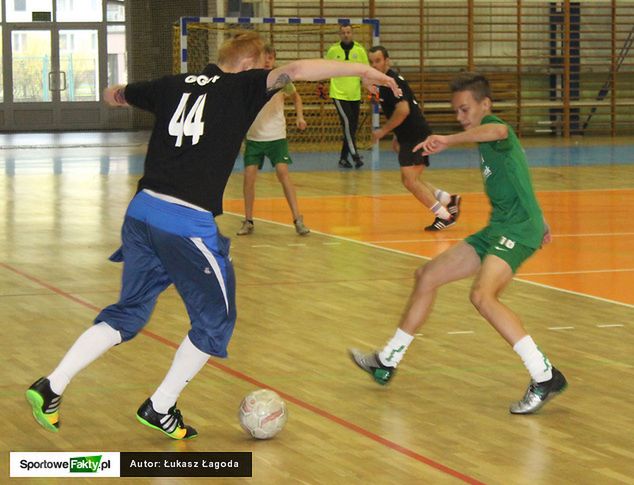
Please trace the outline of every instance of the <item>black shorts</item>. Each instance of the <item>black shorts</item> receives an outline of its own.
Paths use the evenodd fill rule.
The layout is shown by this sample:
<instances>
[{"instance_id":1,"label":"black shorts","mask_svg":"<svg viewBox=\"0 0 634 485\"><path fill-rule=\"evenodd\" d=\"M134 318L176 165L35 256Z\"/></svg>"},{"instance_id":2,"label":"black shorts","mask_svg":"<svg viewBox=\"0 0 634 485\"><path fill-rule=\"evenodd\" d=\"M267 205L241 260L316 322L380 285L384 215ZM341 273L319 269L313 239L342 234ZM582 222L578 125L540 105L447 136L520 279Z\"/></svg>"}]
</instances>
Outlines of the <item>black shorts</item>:
<instances>
[{"instance_id":1,"label":"black shorts","mask_svg":"<svg viewBox=\"0 0 634 485\"><path fill-rule=\"evenodd\" d=\"M405 142L400 144L400 148L398 156L399 165L402 167L409 166L415 166L422 165L429 166L429 156L422 156L423 149L419 150L416 152L412 152L412 149L420 142Z\"/></svg>"}]
</instances>

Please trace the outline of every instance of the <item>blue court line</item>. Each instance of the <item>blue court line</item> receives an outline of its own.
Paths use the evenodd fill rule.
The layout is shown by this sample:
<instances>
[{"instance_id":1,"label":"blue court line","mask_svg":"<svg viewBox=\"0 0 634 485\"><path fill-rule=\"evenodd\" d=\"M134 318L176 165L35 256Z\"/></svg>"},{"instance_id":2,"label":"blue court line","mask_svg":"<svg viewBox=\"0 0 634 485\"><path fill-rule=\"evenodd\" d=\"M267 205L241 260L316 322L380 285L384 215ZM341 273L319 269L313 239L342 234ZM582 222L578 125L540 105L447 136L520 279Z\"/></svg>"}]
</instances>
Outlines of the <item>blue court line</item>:
<instances>
[{"instance_id":1,"label":"blue court line","mask_svg":"<svg viewBox=\"0 0 634 485\"><path fill-rule=\"evenodd\" d=\"M529 165L535 167L588 166L597 165L634 164L634 145L607 145L601 146L541 147L525 149ZM478 148L468 149L451 149L434 156L430 157L430 169L457 168L479 168L479 159ZM306 171L326 171L341 170L336 166L340 155L334 152L290 153L293 160L292 170L297 172ZM399 170L397 156L393 151L381 150L378 162L373 164L371 160L371 153L367 151L365 157L366 167L375 170ZM243 164L241 156L237 162L234 171L242 171ZM269 163L265 162L263 171L272 171Z\"/></svg>"},{"instance_id":2,"label":"blue court line","mask_svg":"<svg viewBox=\"0 0 634 485\"><path fill-rule=\"evenodd\" d=\"M82 172L103 174L118 173L141 174L143 169L144 155L140 154L120 155L85 155L85 147L82 155L74 155L71 148L65 148L65 155L46 156L37 149L13 150L0 150L0 173L10 176L18 174L51 173L57 174ZM603 146L532 147L525 149L530 167L572 167L634 164L634 145L607 145ZM339 156L338 152L299 152L290 154L293 160L291 171L298 172L340 171L350 172L355 170L340 169L337 165ZM431 157L430 169L479 168L479 156L476 147L467 149L451 149ZM381 150L379 162L372 163L370 151L365 152L365 165L362 170L398 170L397 156L393 151ZM234 172L242 172L243 168L242 154L234 166ZM268 160L264 165L263 172L269 172L273 170Z\"/></svg>"}]
</instances>

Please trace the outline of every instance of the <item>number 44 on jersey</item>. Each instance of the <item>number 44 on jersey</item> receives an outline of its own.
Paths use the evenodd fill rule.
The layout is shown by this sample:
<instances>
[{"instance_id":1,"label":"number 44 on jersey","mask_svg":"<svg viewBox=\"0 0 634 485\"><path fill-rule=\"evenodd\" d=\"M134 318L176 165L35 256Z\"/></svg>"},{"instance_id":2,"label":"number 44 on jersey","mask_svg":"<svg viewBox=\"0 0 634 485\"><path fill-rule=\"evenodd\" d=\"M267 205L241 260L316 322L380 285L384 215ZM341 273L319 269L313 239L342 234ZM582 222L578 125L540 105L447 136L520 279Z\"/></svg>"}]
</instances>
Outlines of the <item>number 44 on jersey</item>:
<instances>
[{"instance_id":1,"label":"number 44 on jersey","mask_svg":"<svg viewBox=\"0 0 634 485\"><path fill-rule=\"evenodd\" d=\"M199 95L190 110L186 114L187 102L192 93L184 93L181 98L179 104L170 120L168 128L169 134L176 137L175 147L182 147L183 136L192 136L192 145L197 144L204 131L203 115L206 98L206 94Z\"/></svg>"}]
</instances>

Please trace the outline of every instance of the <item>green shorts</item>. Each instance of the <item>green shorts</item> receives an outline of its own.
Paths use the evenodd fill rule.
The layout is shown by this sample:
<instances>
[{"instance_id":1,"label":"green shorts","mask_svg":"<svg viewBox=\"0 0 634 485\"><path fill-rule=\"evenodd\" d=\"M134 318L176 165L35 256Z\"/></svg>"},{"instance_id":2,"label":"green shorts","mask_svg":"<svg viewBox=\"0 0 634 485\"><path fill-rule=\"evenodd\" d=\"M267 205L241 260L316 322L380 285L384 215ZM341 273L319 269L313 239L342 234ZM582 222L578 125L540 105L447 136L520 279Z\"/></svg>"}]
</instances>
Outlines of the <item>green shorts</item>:
<instances>
[{"instance_id":1,"label":"green shorts","mask_svg":"<svg viewBox=\"0 0 634 485\"><path fill-rule=\"evenodd\" d=\"M246 140L244 156L244 166L257 165L260 170L263 166L265 156L268 158L273 166L279 163L293 164L289 154L287 139L281 139L270 141L260 141Z\"/></svg>"},{"instance_id":2,"label":"green shorts","mask_svg":"<svg viewBox=\"0 0 634 485\"><path fill-rule=\"evenodd\" d=\"M464 241L473 247L480 258L482 262L487 255L494 255L505 261L515 273L522 263L530 257L537 249L529 247L509 239L502 235L503 231L498 228L493 232L489 225L480 231L467 237Z\"/></svg>"}]
</instances>

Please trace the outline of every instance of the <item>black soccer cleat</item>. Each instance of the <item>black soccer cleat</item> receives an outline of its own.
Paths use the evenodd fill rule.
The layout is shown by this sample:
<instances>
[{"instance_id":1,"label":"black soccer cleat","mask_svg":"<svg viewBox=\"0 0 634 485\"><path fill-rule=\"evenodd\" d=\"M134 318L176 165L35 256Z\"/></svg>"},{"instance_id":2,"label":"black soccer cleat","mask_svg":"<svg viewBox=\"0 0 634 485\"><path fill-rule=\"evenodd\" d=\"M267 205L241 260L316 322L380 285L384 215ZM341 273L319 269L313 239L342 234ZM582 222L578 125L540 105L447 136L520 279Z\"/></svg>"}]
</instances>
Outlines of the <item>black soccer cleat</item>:
<instances>
[{"instance_id":1,"label":"black soccer cleat","mask_svg":"<svg viewBox=\"0 0 634 485\"><path fill-rule=\"evenodd\" d=\"M136 415L137 420L148 427L159 430L171 438L177 440L190 439L195 437L199 434L193 427L184 424L183 418L181 412L176 408L176 404L170 408L166 414L159 413L153 409L151 400L148 398L139 408Z\"/></svg>"},{"instance_id":2,"label":"black soccer cleat","mask_svg":"<svg viewBox=\"0 0 634 485\"><path fill-rule=\"evenodd\" d=\"M424 228L425 231L430 232L436 232L444 230L456 224L455 219L453 216L448 219L442 219L438 217L435 218L434 222L430 225Z\"/></svg>"},{"instance_id":3,"label":"black soccer cleat","mask_svg":"<svg viewBox=\"0 0 634 485\"><path fill-rule=\"evenodd\" d=\"M48 378L42 377L30 386L26 393L26 398L32 408L32 412L35 419L41 426L47 430L57 433L60 425L59 408L63 397L53 392L50 386L50 382Z\"/></svg>"},{"instance_id":4,"label":"black soccer cleat","mask_svg":"<svg viewBox=\"0 0 634 485\"><path fill-rule=\"evenodd\" d=\"M343 159L340 159L338 163L338 166L341 168L352 168L352 164L347 160Z\"/></svg>"},{"instance_id":5,"label":"black soccer cleat","mask_svg":"<svg viewBox=\"0 0 634 485\"><path fill-rule=\"evenodd\" d=\"M354 165L355 169L357 169L361 168L364 164L361 157L359 156L355 157L353 157L354 161Z\"/></svg>"}]
</instances>

